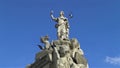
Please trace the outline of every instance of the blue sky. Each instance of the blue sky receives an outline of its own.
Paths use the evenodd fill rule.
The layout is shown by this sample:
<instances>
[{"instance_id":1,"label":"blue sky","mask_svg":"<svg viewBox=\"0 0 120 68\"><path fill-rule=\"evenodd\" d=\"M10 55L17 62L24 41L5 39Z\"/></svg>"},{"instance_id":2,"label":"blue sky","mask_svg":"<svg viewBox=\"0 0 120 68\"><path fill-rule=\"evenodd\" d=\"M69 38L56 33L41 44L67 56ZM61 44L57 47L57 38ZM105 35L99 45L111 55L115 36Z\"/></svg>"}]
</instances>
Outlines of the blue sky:
<instances>
[{"instance_id":1,"label":"blue sky","mask_svg":"<svg viewBox=\"0 0 120 68\"><path fill-rule=\"evenodd\" d=\"M38 47L35 45L40 44L41 44L39 40L41 36L49 35L51 41L56 39L56 29L54 28L55 22L52 21L50 17L50 11L54 9L54 14L57 18L59 15L59 13L62 9L65 13L66 18L70 12L71 13L72 12L74 17L71 19L69 19L70 29L70 38L77 38L79 41L83 50L88 61L89 65L90 68L120 68L120 18L120 0L0 0L0 68L25 68L26 65L31 63L34 62L34 58L36 53L40 51Z\"/></svg>"}]
</instances>

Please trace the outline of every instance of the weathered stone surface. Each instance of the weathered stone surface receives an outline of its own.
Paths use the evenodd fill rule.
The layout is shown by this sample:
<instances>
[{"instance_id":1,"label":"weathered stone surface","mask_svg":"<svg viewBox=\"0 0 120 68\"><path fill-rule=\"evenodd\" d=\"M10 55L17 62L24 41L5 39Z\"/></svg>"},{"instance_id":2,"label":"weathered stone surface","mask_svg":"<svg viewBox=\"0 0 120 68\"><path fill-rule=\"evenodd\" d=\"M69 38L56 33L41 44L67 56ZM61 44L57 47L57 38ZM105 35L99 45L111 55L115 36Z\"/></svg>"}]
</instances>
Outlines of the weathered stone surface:
<instances>
[{"instance_id":1,"label":"weathered stone surface","mask_svg":"<svg viewBox=\"0 0 120 68\"><path fill-rule=\"evenodd\" d=\"M36 58L34 59L36 59L34 63L28 66L27 68L88 68L87 65L88 65L86 59L84 58L84 54L81 48L80 49L80 45L78 41L76 40L78 39L73 38L75 39L66 40L62 41L64 40L60 41L62 40L56 40L52 42L51 43L49 48L50 49L46 48L40 52L39 51L36 55Z\"/></svg>"}]
</instances>

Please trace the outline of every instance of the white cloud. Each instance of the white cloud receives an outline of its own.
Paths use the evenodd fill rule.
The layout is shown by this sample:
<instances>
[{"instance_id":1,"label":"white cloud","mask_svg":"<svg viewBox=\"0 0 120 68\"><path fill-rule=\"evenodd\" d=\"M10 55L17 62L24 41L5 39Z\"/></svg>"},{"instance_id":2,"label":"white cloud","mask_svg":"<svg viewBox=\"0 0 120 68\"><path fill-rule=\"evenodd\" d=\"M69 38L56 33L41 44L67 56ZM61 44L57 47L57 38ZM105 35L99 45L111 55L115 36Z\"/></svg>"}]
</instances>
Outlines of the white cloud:
<instances>
[{"instance_id":1,"label":"white cloud","mask_svg":"<svg viewBox=\"0 0 120 68\"><path fill-rule=\"evenodd\" d=\"M105 60L106 62L112 64L116 65L120 65L120 57L111 57L107 56Z\"/></svg>"}]
</instances>

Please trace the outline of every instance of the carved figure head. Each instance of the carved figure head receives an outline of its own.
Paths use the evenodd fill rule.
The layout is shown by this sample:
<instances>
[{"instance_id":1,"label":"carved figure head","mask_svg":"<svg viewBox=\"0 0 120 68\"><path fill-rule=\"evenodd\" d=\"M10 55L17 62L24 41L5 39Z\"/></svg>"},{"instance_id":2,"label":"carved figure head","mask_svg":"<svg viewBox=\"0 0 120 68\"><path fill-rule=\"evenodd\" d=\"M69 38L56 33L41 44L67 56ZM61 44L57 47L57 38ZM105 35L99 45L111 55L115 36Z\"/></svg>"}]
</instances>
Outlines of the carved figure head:
<instances>
[{"instance_id":1,"label":"carved figure head","mask_svg":"<svg viewBox=\"0 0 120 68\"><path fill-rule=\"evenodd\" d=\"M60 14L60 16L64 16L64 11L61 11Z\"/></svg>"},{"instance_id":2,"label":"carved figure head","mask_svg":"<svg viewBox=\"0 0 120 68\"><path fill-rule=\"evenodd\" d=\"M80 48L80 44L79 44L77 39L76 38L72 38L74 39L71 39L71 47L70 45L71 49L77 48Z\"/></svg>"},{"instance_id":3,"label":"carved figure head","mask_svg":"<svg viewBox=\"0 0 120 68\"><path fill-rule=\"evenodd\" d=\"M61 57L64 57L68 52L69 54L69 50L70 50L68 46L62 45L61 44L59 51Z\"/></svg>"},{"instance_id":4,"label":"carved figure head","mask_svg":"<svg viewBox=\"0 0 120 68\"><path fill-rule=\"evenodd\" d=\"M41 37L40 41L43 43L46 43L44 42L49 40L49 37L47 36L43 36L45 37Z\"/></svg>"}]
</instances>

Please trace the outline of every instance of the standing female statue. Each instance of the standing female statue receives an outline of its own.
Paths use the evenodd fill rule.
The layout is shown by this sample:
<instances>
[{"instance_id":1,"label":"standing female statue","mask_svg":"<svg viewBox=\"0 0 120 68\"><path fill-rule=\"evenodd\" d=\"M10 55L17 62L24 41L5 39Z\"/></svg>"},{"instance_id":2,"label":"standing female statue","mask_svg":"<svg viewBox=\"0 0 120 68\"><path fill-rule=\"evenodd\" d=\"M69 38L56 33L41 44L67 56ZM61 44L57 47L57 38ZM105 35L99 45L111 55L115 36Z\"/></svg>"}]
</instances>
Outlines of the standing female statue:
<instances>
[{"instance_id":1,"label":"standing female statue","mask_svg":"<svg viewBox=\"0 0 120 68\"><path fill-rule=\"evenodd\" d=\"M62 11L60 12L60 16L57 18L56 19L53 15L53 11L52 10L50 14L52 19L53 20L58 23L54 26L57 28L57 33L58 39L59 39L63 40L68 39L69 33L69 27L68 20L65 16L64 18L64 12Z\"/></svg>"}]
</instances>

